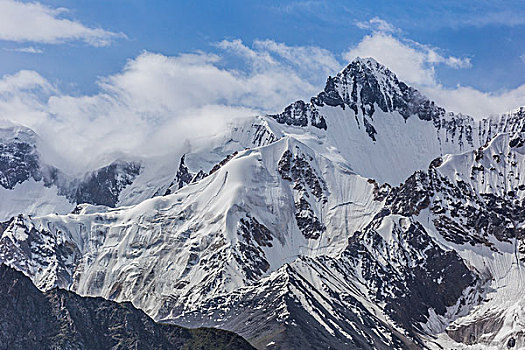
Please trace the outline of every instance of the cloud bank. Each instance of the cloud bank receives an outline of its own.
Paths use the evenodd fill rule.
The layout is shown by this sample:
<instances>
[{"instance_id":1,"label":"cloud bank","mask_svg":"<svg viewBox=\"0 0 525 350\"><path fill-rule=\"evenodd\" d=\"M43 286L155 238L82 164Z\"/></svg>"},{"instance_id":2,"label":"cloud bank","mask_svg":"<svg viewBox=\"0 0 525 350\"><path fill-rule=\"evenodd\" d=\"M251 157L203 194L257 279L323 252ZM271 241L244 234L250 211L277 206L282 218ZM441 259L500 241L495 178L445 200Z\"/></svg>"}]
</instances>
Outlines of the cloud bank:
<instances>
[{"instance_id":1,"label":"cloud bank","mask_svg":"<svg viewBox=\"0 0 525 350\"><path fill-rule=\"evenodd\" d=\"M440 49L412 41L394 33L401 33L380 19L374 19L367 23L375 27L360 42L339 55L318 47L306 46L290 46L270 40L259 40L248 45L239 40L223 41L215 44L213 52L201 52L171 56L148 52L128 61L119 73L100 78L98 82L99 90L97 94L74 96L60 90L37 72L23 71L0 78L0 118L27 126L35 130L47 143L56 156L54 163L73 172L80 172L107 164L111 160L128 154L145 157L160 155L176 154L189 140L194 144L225 131L231 120L258 114L278 112L296 99L308 99L323 89L326 77L335 74L356 56L366 57L371 56L392 69L400 79L414 86L448 110L470 114L479 117L501 113L525 104L525 85L513 90L496 93L485 93L470 87L444 88L437 79L435 68L442 65L455 69L468 69L472 64L469 58L446 55Z\"/></svg>"},{"instance_id":2,"label":"cloud bank","mask_svg":"<svg viewBox=\"0 0 525 350\"><path fill-rule=\"evenodd\" d=\"M30 3L12 0L0 0L0 40L4 40L18 42L36 42L48 44L57 44L69 41L75 41L79 40L93 46L108 46L114 39L125 36L121 33L115 33L99 28L92 28L74 20L62 18L67 13L67 9L62 8L54 9L41 4L37 2Z\"/></svg>"},{"instance_id":3,"label":"cloud bank","mask_svg":"<svg viewBox=\"0 0 525 350\"><path fill-rule=\"evenodd\" d=\"M35 71L22 71L14 75L7 75L0 79L0 119L6 119L33 128L59 156L51 160L56 164L69 169L73 172L80 172L100 166L115 158L129 154L145 157L175 153L189 140L194 142L222 133L232 119L282 110L285 106L299 98L308 98L318 92L320 83L329 71L340 70L339 64L329 52L316 48L297 47L292 47L270 41L259 41L248 47L239 40L220 42L217 46L222 55L233 55L243 69L226 68L227 63L220 55L208 53L183 54L171 57L156 53L144 52L134 59L129 60L121 72L99 79L99 92L93 95L72 96L61 91Z\"/></svg>"}]
</instances>

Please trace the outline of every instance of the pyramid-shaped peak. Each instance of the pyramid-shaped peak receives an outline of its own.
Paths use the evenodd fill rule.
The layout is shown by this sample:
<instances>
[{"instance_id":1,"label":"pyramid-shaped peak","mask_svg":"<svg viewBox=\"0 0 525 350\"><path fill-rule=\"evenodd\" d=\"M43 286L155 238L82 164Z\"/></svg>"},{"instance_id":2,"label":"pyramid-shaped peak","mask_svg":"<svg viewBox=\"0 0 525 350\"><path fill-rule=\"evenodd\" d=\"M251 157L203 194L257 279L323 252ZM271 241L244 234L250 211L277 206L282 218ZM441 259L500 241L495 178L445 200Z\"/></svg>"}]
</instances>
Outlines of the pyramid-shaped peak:
<instances>
[{"instance_id":1,"label":"pyramid-shaped peak","mask_svg":"<svg viewBox=\"0 0 525 350\"><path fill-rule=\"evenodd\" d=\"M340 74L346 76L375 76L377 78L382 80L386 78L391 80L397 83L398 81L397 76L386 66L380 63L373 58L369 57L365 58L357 57L349 64L342 70Z\"/></svg>"},{"instance_id":2,"label":"pyramid-shaped peak","mask_svg":"<svg viewBox=\"0 0 525 350\"><path fill-rule=\"evenodd\" d=\"M362 57L357 57L350 63L353 64L358 64L367 66L371 67L375 66L380 65L374 58L370 57L360 58Z\"/></svg>"},{"instance_id":3,"label":"pyramid-shaped peak","mask_svg":"<svg viewBox=\"0 0 525 350\"><path fill-rule=\"evenodd\" d=\"M324 91L311 101L315 104L321 106L325 105L347 107L354 111L355 115L362 115L371 118L378 108L387 114L396 111L406 119L413 115L417 115L422 120L433 120L444 114L444 110L422 95L415 89L400 81L394 73L387 67L370 57L366 58L357 57L336 76L328 78ZM373 126L369 123L370 133L374 133Z\"/></svg>"},{"instance_id":4,"label":"pyramid-shaped peak","mask_svg":"<svg viewBox=\"0 0 525 350\"><path fill-rule=\"evenodd\" d=\"M329 106L345 109L349 108L354 114L357 120L362 119L362 123L370 137L375 140L376 131L372 123L375 112L380 110L384 113L398 112L405 120L415 115L420 119L437 123L445 113L444 109L436 105L418 91L399 80L395 74L387 67L370 57L366 58L358 57L335 76L329 76L326 82L324 90L316 96L311 98L310 103L298 101L287 107L283 113L271 116L279 122L291 125L305 126L309 124L321 129L327 129L327 124L323 115L318 111L319 107Z\"/></svg>"}]
</instances>

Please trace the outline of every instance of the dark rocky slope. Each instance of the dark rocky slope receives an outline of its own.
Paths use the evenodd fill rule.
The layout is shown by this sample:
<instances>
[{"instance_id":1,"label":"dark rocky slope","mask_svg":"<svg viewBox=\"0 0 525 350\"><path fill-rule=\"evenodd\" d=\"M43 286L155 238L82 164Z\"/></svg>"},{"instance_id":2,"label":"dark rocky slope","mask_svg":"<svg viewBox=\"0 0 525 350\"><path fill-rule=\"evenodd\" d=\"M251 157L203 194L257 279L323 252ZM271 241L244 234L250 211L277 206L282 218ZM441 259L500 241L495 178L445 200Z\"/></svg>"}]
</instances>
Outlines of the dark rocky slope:
<instances>
[{"instance_id":1,"label":"dark rocky slope","mask_svg":"<svg viewBox=\"0 0 525 350\"><path fill-rule=\"evenodd\" d=\"M173 349L253 349L251 345L239 336L231 332L211 328L189 329L172 325L157 324L141 311L133 307L131 303L116 303L100 298L85 298L61 289L55 289L46 293L40 292L24 274L0 264L0 349Z\"/></svg>"}]
</instances>

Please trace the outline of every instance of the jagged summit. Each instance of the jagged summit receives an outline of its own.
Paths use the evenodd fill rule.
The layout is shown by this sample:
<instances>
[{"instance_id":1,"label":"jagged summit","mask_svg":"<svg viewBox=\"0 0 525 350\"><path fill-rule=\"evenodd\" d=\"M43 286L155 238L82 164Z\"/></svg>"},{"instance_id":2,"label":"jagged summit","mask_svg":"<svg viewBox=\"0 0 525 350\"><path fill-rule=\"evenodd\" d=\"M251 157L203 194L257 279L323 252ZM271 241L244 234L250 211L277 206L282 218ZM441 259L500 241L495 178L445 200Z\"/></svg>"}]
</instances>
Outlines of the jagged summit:
<instances>
[{"instance_id":1,"label":"jagged summit","mask_svg":"<svg viewBox=\"0 0 525 350\"><path fill-rule=\"evenodd\" d=\"M357 73L364 74L374 75L377 77L381 75L387 77L391 77L397 81L397 76L389 68L375 60L374 58L370 57L362 58L357 56L353 61L348 64L339 74L348 75L346 74L350 73L355 76Z\"/></svg>"},{"instance_id":2,"label":"jagged summit","mask_svg":"<svg viewBox=\"0 0 525 350\"><path fill-rule=\"evenodd\" d=\"M395 74L386 67L372 58L362 58L358 57L334 77L328 77L324 90L316 96L311 98L310 102L298 101L286 107L283 113L270 116L280 123L297 126L304 126L311 125L320 129L327 129L326 117L319 111L319 107L340 107L344 109L348 108L353 112L355 119L363 124L370 137L375 141L376 130L371 122L377 109L385 113L398 112L405 120L415 115L421 120L438 122L445 114L445 110L410 86L399 80Z\"/></svg>"},{"instance_id":3,"label":"jagged summit","mask_svg":"<svg viewBox=\"0 0 525 350\"><path fill-rule=\"evenodd\" d=\"M397 111L406 119L413 115L417 115L420 119L430 120L445 113L443 108L435 106L434 102L423 96L416 90L398 79L396 75L385 66L380 64L373 58L357 58L334 77L329 77L325 86L325 90L318 95L318 100L313 100L318 104L338 105L350 107L356 115L361 115L372 118L377 105L384 113Z\"/></svg>"}]
</instances>

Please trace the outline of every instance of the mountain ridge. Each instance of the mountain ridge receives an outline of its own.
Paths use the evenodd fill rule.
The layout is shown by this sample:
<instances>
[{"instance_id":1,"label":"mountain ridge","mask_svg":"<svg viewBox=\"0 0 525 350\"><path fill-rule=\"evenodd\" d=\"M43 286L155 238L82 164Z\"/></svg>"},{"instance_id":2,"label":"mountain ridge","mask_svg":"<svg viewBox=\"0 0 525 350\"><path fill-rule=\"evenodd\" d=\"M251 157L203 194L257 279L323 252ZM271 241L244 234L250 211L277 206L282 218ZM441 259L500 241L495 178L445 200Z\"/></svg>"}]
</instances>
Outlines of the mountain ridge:
<instances>
[{"instance_id":1,"label":"mountain ridge","mask_svg":"<svg viewBox=\"0 0 525 350\"><path fill-rule=\"evenodd\" d=\"M118 301L129 301L157 320L189 326L205 325L234 330L259 348L317 348L327 344L334 348L426 348L483 346L496 348L501 344L524 345L525 339L518 330L522 321L519 294L524 248L525 109L478 121L467 116L448 113L405 84L373 59L358 59L328 81L325 90L308 102L294 103L281 114L237 120L226 134L217 136L205 147L179 156L180 161L156 179L148 166L121 193L132 201L112 208L81 203L73 212L60 215L20 215L0 224L0 261L26 273L43 291L59 286L85 296L99 296ZM472 322L484 325L479 330Z\"/></svg>"}]
</instances>

